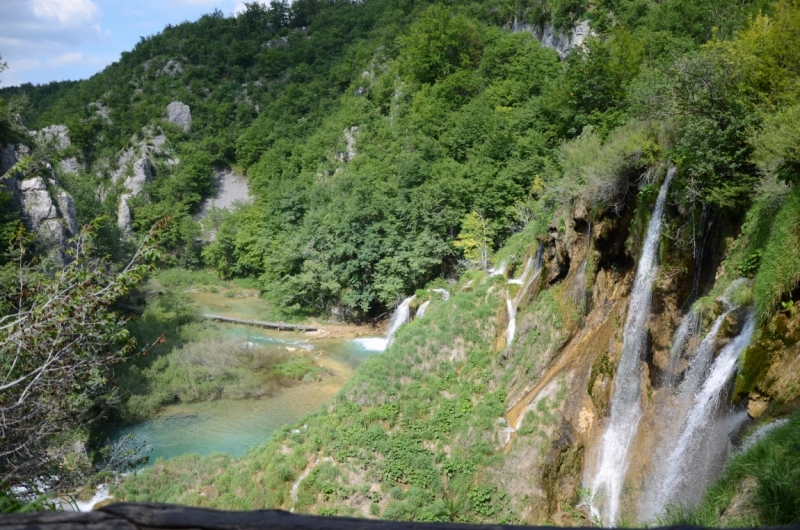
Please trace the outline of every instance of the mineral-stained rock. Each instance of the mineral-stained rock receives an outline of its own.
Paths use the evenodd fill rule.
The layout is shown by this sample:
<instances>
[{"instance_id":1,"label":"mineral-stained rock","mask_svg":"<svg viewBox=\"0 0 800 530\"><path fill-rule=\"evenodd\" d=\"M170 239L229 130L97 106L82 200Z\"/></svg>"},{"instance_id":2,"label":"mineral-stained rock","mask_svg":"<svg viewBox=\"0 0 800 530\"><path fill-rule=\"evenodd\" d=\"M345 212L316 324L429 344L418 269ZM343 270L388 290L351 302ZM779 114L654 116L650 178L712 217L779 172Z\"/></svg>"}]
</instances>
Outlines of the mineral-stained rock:
<instances>
[{"instance_id":1,"label":"mineral-stained rock","mask_svg":"<svg viewBox=\"0 0 800 530\"><path fill-rule=\"evenodd\" d=\"M182 127L184 131L188 131L192 120L190 107L187 105L179 101L172 101L167 107L168 121Z\"/></svg>"}]
</instances>

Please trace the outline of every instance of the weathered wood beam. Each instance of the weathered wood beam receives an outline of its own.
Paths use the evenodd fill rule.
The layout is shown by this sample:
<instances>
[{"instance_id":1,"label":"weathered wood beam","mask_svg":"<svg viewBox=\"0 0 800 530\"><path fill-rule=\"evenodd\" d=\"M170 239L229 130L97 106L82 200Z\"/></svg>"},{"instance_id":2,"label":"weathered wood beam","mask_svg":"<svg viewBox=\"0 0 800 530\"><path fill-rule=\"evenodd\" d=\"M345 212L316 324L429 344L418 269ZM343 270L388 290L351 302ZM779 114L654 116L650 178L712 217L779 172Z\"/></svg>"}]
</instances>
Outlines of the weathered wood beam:
<instances>
[{"instance_id":1,"label":"weathered wood beam","mask_svg":"<svg viewBox=\"0 0 800 530\"><path fill-rule=\"evenodd\" d=\"M269 329L293 331L303 331L305 332L316 331L319 329L314 326L297 324L293 324L281 322L273 322L250 320L212 314L202 314L202 317L209 320L246 325Z\"/></svg>"},{"instance_id":2,"label":"weathered wood beam","mask_svg":"<svg viewBox=\"0 0 800 530\"><path fill-rule=\"evenodd\" d=\"M110 505L90 513L60 512L41 512L0 516L0 529L5 530L90 530L108 529L117 530L157 530L161 529L180 530L184 529L209 530L418 530L552 530L552 527L513 526L507 525L476 525L449 523L404 522L291 514L283 511L269 510L234 512L151 503L120 503ZM697 530L692 526L670 526L663 530ZM783 527L783 529L800 530L800 525Z\"/></svg>"}]
</instances>

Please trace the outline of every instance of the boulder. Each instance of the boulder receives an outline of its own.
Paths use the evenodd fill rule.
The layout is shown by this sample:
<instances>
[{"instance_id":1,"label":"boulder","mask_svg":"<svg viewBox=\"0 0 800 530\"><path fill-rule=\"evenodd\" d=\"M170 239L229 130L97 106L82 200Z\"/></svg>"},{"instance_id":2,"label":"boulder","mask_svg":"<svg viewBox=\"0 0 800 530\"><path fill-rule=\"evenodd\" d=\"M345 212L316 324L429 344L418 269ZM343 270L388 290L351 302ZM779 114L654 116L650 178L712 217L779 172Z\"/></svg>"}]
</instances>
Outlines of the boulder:
<instances>
[{"instance_id":1,"label":"boulder","mask_svg":"<svg viewBox=\"0 0 800 530\"><path fill-rule=\"evenodd\" d=\"M172 101L167 107L168 121L181 127L183 130L188 132L192 120L190 107L187 105L179 101Z\"/></svg>"}]
</instances>

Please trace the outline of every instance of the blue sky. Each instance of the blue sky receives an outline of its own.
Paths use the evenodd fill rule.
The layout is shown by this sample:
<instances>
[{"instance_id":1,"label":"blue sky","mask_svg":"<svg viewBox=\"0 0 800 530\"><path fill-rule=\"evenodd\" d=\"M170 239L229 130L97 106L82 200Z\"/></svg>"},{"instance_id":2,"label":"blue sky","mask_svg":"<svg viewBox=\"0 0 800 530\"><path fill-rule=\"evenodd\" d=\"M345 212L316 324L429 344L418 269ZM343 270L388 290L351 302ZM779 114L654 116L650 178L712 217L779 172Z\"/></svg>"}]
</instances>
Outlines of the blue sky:
<instances>
[{"instance_id":1,"label":"blue sky","mask_svg":"<svg viewBox=\"0 0 800 530\"><path fill-rule=\"evenodd\" d=\"M53 81L85 79L117 60L121 52L132 49L141 37L158 33L169 23L176 24L188 20L194 20L217 7L228 16L243 8L243 2L239 0L139 0L132 2L121 0L0 0L0 55L9 68L0 74L0 86L12 86L27 82L36 84Z\"/></svg>"}]
</instances>

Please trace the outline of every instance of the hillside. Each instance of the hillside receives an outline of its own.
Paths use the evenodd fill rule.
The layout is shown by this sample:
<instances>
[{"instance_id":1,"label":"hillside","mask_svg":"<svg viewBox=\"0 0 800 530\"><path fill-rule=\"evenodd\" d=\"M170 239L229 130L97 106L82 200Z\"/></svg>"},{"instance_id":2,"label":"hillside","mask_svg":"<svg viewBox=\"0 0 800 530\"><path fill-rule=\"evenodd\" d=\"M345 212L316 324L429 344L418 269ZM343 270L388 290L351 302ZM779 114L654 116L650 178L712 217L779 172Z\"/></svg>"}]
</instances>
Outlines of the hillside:
<instances>
[{"instance_id":1,"label":"hillside","mask_svg":"<svg viewBox=\"0 0 800 530\"><path fill-rule=\"evenodd\" d=\"M242 457L182 455L120 480L113 489L118 499L173 502L233 509L274 507L316 513L399 519L572 524L686 521L709 525L796 524L797 460L790 456L800 400L797 303L800 298L800 154L800 52L788 44L800 39L800 4L793 0L743 2L627 1L416 4L392 0L345 2L297 0L289 6L252 4L237 18L215 13L144 39L118 62L85 82L0 89L2 173L29 152L35 163L13 177L0 227L8 232L22 220L39 238L37 252L67 263L68 236L97 217L98 254L122 263L156 222L169 218L159 234L163 265L205 270L258 289L276 315L295 319L311 316L354 322L380 321L405 298L413 316L384 354L364 362L333 401L295 425L287 425ZM793 418L746 451L734 454L751 432L777 418ZM53 214L34 217L33 193L47 194ZM135 366L157 366L161 352Z\"/></svg>"}]
</instances>

